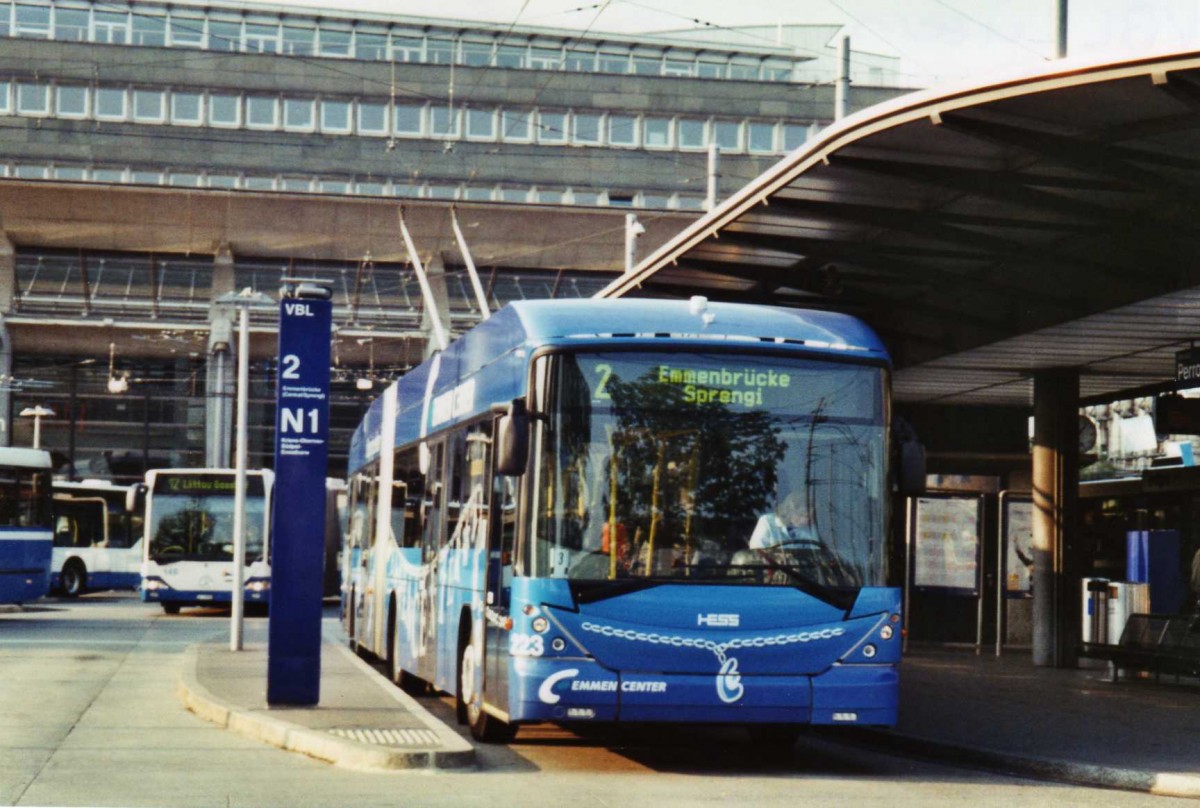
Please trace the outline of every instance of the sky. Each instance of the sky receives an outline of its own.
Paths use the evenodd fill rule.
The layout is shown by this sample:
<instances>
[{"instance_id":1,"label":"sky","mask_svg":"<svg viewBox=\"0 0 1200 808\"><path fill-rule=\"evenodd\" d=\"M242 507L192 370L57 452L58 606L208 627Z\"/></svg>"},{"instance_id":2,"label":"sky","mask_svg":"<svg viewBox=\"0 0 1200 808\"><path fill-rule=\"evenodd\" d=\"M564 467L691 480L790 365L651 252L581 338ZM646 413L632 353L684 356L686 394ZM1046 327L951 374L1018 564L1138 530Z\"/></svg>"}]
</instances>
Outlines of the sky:
<instances>
[{"instance_id":1,"label":"sky","mask_svg":"<svg viewBox=\"0 0 1200 808\"><path fill-rule=\"evenodd\" d=\"M775 25L779 23L829 23L846 25L854 49L901 57L897 85L921 86L1023 72L1045 65L1053 54L1053 19L1056 0L737 0L443 0L275 0L274 5L338 8L407 15L441 17L624 33L641 33L698 26ZM1101 59L1137 53L1200 50L1200 0L1073 0L1069 10L1069 57L1084 59Z\"/></svg>"}]
</instances>

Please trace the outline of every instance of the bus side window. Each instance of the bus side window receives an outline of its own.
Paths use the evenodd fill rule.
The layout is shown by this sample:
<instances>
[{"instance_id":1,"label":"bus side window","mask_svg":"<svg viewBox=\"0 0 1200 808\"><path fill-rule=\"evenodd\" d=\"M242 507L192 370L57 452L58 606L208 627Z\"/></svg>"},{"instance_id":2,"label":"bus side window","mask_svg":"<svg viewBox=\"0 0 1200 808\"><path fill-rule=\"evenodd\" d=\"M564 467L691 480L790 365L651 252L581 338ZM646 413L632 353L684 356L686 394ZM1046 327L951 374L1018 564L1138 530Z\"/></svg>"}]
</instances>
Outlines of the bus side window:
<instances>
[{"instance_id":1,"label":"bus side window","mask_svg":"<svg viewBox=\"0 0 1200 808\"><path fill-rule=\"evenodd\" d=\"M402 532L397 537L401 547L408 548L420 548L423 531L422 519L423 511L422 504L425 488L425 478L419 468L419 451L414 447L396 453L394 467L394 477L397 489L393 494L393 525L401 514L403 518ZM401 486L404 492L402 497L400 491Z\"/></svg>"},{"instance_id":2,"label":"bus side window","mask_svg":"<svg viewBox=\"0 0 1200 808\"><path fill-rule=\"evenodd\" d=\"M422 501L422 510L423 532L422 536L423 558L427 561L432 559L442 541L442 527L444 492L444 443L438 443L430 446L430 460L426 480L426 487Z\"/></svg>"}]
</instances>

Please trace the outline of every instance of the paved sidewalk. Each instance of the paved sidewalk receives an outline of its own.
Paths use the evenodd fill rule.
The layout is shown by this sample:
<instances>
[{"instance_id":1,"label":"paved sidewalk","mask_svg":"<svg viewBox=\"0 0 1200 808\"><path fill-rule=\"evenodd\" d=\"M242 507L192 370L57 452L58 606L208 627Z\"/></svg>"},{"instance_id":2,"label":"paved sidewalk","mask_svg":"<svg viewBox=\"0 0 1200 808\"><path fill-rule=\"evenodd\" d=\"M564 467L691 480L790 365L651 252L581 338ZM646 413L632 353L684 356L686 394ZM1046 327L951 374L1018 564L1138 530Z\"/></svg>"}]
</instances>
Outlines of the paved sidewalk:
<instances>
[{"instance_id":1,"label":"paved sidewalk","mask_svg":"<svg viewBox=\"0 0 1200 808\"><path fill-rule=\"evenodd\" d=\"M1066 670L1033 667L1028 652L1011 651L1001 658L968 650L920 647L907 654L901 668L900 724L892 731L863 731L850 737L902 753L1044 779L1200 799L1200 684L1190 681L1138 679L1109 682L1106 666ZM189 647L179 687L186 707L209 720L262 741L360 771L474 766L474 747L351 652L331 628L322 649L321 703L315 708L268 708L265 702L266 645L254 636L244 652L232 653L225 644L210 643ZM846 729L822 733L834 740L846 738Z\"/></svg>"},{"instance_id":2,"label":"paved sidewalk","mask_svg":"<svg viewBox=\"0 0 1200 808\"><path fill-rule=\"evenodd\" d=\"M265 642L247 642L243 651L231 652L226 644L208 643L188 648L179 683L180 696L187 708L203 718L269 744L360 771L423 768L460 768L474 765L474 747L351 652L348 647L327 637L322 647L320 703L315 707L268 707L266 700L267 653Z\"/></svg>"},{"instance_id":3,"label":"paved sidewalk","mask_svg":"<svg viewBox=\"0 0 1200 808\"><path fill-rule=\"evenodd\" d=\"M972 650L917 648L907 654L901 668L900 719L895 731L868 734L872 741L904 752L1040 778L1174 796L1200 798L1200 687L1195 680L1136 679L1111 682L1106 664L1089 662L1090 668L1067 670L1033 667L1028 651L1011 651L999 658L989 653L977 657Z\"/></svg>"}]
</instances>

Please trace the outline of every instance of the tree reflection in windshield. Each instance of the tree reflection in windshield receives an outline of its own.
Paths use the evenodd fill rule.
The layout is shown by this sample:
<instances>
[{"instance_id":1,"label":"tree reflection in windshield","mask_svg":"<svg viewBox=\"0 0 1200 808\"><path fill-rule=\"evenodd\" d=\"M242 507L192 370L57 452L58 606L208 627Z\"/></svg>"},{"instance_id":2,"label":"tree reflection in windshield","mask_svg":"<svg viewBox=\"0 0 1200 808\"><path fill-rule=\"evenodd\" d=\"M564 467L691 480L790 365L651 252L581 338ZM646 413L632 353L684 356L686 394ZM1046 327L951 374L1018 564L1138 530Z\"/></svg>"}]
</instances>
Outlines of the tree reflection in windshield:
<instances>
[{"instance_id":1,"label":"tree reflection in windshield","mask_svg":"<svg viewBox=\"0 0 1200 808\"><path fill-rule=\"evenodd\" d=\"M681 578L825 588L857 587L882 578L882 370L779 358L683 354L615 354L560 356L552 380L549 424L541 425L537 472L534 574L580 579Z\"/></svg>"}]
</instances>

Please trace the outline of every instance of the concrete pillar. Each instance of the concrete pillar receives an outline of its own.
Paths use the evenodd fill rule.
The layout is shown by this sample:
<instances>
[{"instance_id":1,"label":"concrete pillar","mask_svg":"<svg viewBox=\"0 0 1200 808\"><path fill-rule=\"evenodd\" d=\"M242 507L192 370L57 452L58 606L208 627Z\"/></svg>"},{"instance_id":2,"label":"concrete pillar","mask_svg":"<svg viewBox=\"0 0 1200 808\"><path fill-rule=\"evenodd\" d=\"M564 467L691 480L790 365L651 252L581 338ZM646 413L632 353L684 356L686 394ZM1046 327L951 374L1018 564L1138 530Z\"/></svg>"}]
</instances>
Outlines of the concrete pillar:
<instances>
[{"instance_id":1,"label":"concrete pillar","mask_svg":"<svg viewBox=\"0 0 1200 808\"><path fill-rule=\"evenodd\" d=\"M1078 440L1079 372L1073 368L1042 371L1034 375L1033 518L1033 663L1039 666L1074 667L1077 661L1076 649L1080 619L1078 563L1073 545L1077 531L1079 472Z\"/></svg>"},{"instance_id":2,"label":"concrete pillar","mask_svg":"<svg viewBox=\"0 0 1200 808\"><path fill-rule=\"evenodd\" d=\"M445 264L441 255L435 255L424 265L428 281L434 300L425 302L422 309L421 332L426 335L426 344L424 358L429 358L436 350L437 344L432 321L429 312L430 306L435 306L442 323L448 334L451 329L449 301L445 275Z\"/></svg>"},{"instance_id":3,"label":"concrete pillar","mask_svg":"<svg viewBox=\"0 0 1200 808\"><path fill-rule=\"evenodd\" d=\"M13 311L18 289L17 285L15 248L6 233L0 232L0 446L11 446L12 432L10 427L12 419L11 386L8 381L12 374L13 357L10 338L7 327L3 320L3 315Z\"/></svg>"},{"instance_id":4,"label":"concrete pillar","mask_svg":"<svg viewBox=\"0 0 1200 808\"><path fill-rule=\"evenodd\" d=\"M233 419L232 399L234 388L234 372L235 362L233 333L235 312L232 307L210 304L210 331L208 339L205 408L205 448L206 466L228 468L232 465L231 454ZM234 260L228 245L222 245L214 258L211 299L215 301L220 296L235 290Z\"/></svg>"}]
</instances>

